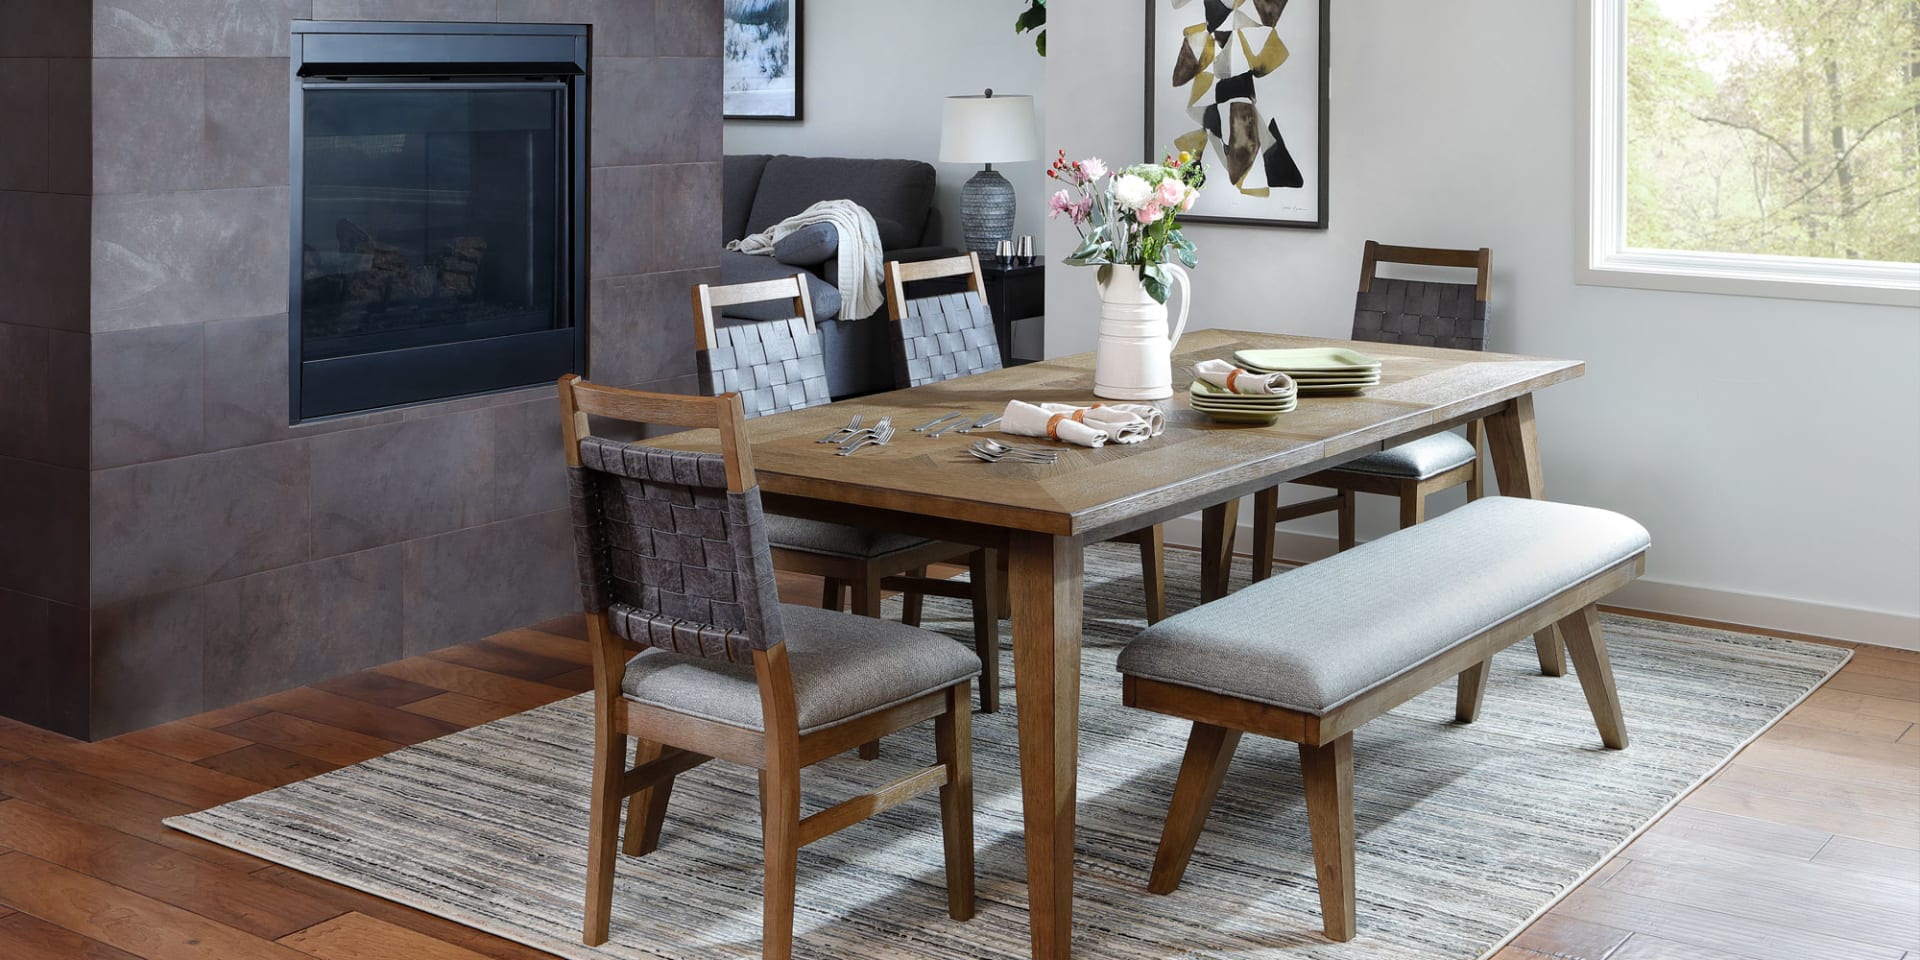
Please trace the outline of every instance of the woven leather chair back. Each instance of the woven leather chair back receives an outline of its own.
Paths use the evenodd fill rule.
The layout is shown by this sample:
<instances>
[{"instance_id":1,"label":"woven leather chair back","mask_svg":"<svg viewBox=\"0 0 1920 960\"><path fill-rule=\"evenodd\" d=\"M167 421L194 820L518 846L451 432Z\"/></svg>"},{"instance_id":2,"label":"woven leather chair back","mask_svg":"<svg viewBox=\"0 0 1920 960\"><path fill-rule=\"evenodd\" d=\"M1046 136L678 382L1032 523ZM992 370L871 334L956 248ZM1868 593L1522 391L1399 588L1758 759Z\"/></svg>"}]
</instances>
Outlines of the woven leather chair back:
<instances>
[{"instance_id":1,"label":"woven leather chair back","mask_svg":"<svg viewBox=\"0 0 1920 960\"><path fill-rule=\"evenodd\" d=\"M1489 250L1456 250L1384 246L1368 240L1352 330L1352 339L1460 349L1483 350L1486 342L1488 319L1487 289L1490 272ZM1472 283L1421 281L1375 276L1375 266L1379 261L1474 269L1478 275Z\"/></svg>"},{"instance_id":2,"label":"woven leather chair back","mask_svg":"<svg viewBox=\"0 0 1920 960\"><path fill-rule=\"evenodd\" d=\"M889 261L885 266L885 289L893 330L891 335L896 387L911 387L1003 368L1003 362L991 310L984 299L985 286L977 253L938 260L911 262ZM964 282L961 292L911 298L906 297L906 283L961 277Z\"/></svg>"},{"instance_id":3,"label":"woven leather chair back","mask_svg":"<svg viewBox=\"0 0 1920 960\"><path fill-rule=\"evenodd\" d=\"M774 648L783 642L776 583L757 485L738 493L728 492L726 460L720 455L673 451L587 436L579 441L580 466L569 469L571 507L583 602L587 613L604 613L613 632L630 642L686 655L751 664L754 651Z\"/></svg>"},{"instance_id":4,"label":"woven leather chair back","mask_svg":"<svg viewBox=\"0 0 1920 960\"><path fill-rule=\"evenodd\" d=\"M701 391L712 396L731 391L740 395L747 418L825 404L831 401L820 334L802 317L785 320L736 323L715 327L712 346L697 351L697 366Z\"/></svg>"}]
</instances>

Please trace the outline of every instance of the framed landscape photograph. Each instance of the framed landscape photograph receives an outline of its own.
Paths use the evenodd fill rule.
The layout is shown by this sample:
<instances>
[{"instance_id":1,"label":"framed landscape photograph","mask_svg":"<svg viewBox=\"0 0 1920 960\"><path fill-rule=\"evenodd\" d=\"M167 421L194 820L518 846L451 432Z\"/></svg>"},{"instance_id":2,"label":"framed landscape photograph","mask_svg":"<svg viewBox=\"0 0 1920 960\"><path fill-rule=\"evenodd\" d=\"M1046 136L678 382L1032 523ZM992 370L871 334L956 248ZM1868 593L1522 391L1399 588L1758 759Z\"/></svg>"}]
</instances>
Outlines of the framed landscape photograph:
<instances>
[{"instance_id":1,"label":"framed landscape photograph","mask_svg":"<svg viewBox=\"0 0 1920 960\"><path fill-rule=\"evenodd\" d=\"M803 101L802 73L801 0L723 0L724 117L730 119L801 120Z\"/></svg>"},{"instance_id":2,"label":"framed landscape photograph","mask_svg":"<svg viewBox=\"0 0 1920 960\"><path fill-rule=\"evenodd\" d=\"M1192 211L1181 216L1182 221L1320 228L1327 227L1328 0L1147 0L1146 158L1153 161L1170 148L1204 158L1208 179Z\"/></svg>"}]
</instances>

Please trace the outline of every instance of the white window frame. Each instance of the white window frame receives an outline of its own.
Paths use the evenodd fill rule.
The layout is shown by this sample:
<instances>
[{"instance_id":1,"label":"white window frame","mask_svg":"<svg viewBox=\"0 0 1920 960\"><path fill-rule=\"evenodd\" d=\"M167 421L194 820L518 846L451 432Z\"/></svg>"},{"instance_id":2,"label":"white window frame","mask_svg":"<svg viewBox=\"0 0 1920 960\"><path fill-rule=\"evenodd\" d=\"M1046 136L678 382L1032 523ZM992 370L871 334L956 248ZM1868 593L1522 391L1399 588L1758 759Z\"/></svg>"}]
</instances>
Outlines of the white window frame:
<instances>
[{"instance_id":1,"label":"white window frame","mask_svg":"<svg viewBox=\"0 0 1920 960\"><path fill-rule=\"evenodd\" d=\"M1576 199L1575 280L1582 284L1722 294L1920 307L1920 264L1804 257L1639 249L1625 246L1625 80L1626 0L1581 0L1576 23L1579 107L1576 112L1575 159L1583 189Z\"/></svg>"}]
</instances>

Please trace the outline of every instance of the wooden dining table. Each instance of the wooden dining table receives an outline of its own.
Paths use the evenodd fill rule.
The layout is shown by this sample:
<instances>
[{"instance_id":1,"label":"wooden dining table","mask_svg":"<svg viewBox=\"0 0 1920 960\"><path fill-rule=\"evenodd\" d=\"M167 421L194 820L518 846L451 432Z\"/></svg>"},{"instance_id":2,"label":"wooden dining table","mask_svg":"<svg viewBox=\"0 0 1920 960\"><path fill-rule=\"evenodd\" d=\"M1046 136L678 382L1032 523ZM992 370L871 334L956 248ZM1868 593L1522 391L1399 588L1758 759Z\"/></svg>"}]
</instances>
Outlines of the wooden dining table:
<instances>
[{"instance_id":1,"label":"wooden dining table","mask_svg":"<svg viewBox=\"0 0 1920 960\"><path fill-rule=\"evenodd\" d=\"M1470 421L1484 419L1491 458L1502 495L1542 497L1532 397L1535 390L1583 375L1580 361L1225 330L1189 331L1176 346L1174 398L1156 402L1166 411L1166 432L1146 442L1089 449L1029 440L1061 449L1057 464L983 463L965 451L981 434L929 438L910 429L948 410L979 416L1000 411L1009 400L1092 404L1093 355L1081 354L752 420L748 425L763 501L769 511L903 532L1005 551L1008 563L1032 956L1054 960L1071 956L1084 545L1203 510L1202 597L1224 594L1239 498L1261 489ZM1308 397L1270 426L1228 425L1192 410L1185 399L1191 364L1244 348L1351 347L1383 361L1381 383L1358 396ZM818 441L859 413L868 424L889 415L898 431L891 443L844 457ZM718 451L715 433L695 431L648 442L680 449ZM1544 669L1564 671L1557 635L1536 636Z\"/></svg>"}]
</instances>

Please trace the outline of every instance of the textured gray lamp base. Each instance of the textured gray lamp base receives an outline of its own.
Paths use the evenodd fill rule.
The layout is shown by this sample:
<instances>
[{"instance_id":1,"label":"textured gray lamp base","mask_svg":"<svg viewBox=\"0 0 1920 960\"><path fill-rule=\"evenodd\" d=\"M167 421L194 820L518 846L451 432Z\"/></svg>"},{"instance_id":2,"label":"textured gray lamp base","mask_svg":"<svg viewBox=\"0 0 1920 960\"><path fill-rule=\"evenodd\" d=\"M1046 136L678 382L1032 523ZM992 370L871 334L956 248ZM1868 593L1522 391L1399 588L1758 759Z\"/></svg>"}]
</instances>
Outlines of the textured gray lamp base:
<instances>
[{"instance_id":1,"label":"textured gray lamp base","mask_svg":"<svg viewBox=\"0 0 1920 960\"><path fill-rule=\"evenodd\" d=\"M965 182L961 196L961 214L966 245L969 250L990 257L994 255L997 241L1010 238L1015 215L1015 192L1010 182L989 166Z\"/></svg>"}]
</instances>

